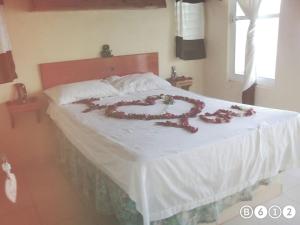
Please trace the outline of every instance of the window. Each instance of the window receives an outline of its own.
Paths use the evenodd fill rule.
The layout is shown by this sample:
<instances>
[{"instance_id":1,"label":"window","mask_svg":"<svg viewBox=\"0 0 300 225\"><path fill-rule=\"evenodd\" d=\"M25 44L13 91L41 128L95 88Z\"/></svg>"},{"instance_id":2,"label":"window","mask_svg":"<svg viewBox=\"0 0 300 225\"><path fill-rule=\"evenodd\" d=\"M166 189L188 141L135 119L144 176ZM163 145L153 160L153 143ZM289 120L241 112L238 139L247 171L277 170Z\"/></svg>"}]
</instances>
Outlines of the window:
<instances>
[{"instance_id":1,"label":"window","mask_svg":"<svg viewBox=\"0 0 300 225\"><path fill-rule=\"evenodd\" d=\"M256 74L259 79L275 79L278 37L279 23L281 0L262 0L259 12L259 17L257 21L255 43L256 41ZM232 67L230 72L236 77L240 77L241 78L244 73L245 59L245 53L247 34L249 23L249 21L243 12L237 0L232 0L232 14L231 41L231 46L230 46L232 54L230 63Z\"/></svg>"}]
</instances>

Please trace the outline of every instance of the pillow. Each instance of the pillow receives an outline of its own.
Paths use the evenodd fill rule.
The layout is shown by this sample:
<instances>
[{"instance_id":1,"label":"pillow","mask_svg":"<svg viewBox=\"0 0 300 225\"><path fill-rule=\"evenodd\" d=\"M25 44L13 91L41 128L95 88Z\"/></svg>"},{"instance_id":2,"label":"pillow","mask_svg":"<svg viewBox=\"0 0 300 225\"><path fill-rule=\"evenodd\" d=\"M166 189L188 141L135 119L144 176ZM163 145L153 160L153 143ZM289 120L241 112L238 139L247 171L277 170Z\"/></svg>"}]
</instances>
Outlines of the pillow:
<instances>
[{"instance_id":1,"label":"pillow","mask_svg":"<svg viewBox=\"0 0 300 225\"><path fill-rule=\"evenodd\" d=\"M110 83L111 83L121 78L120 76L114 75L112 76L108 76L110 77L105 78L105 81L109 82Z\"/></svg>"},{"instance_id":2,"label":"pillow","mask_svg":"<svg viewBox=\"0 0 300 225\"><path fill-rule=\"evenodd\" d=\"M107 82L102 80L89 80L91 81L86 81L73 83L69 84L61 85L48 89L44 91L46 95L48 95L55 103L60 105L69 103L83 99L95 97L105 97L119 95L119 92L111 85Z\"/></svg>"},{"instance_id":3,"label":"pillow","mask_svg":"<svg viewBox=\"0 0 300 225\"><path fill-rule=\"evenodd\" d=\"M157 76L152 73L146 73L142 74L133 74L120 77L116 78L118 77L115 76L107 81L121 93L124 94L142 91L153 90L158 89L162 89L171 85L170 83L163 79L158 76Z\"/></svg>"}]
</instances>

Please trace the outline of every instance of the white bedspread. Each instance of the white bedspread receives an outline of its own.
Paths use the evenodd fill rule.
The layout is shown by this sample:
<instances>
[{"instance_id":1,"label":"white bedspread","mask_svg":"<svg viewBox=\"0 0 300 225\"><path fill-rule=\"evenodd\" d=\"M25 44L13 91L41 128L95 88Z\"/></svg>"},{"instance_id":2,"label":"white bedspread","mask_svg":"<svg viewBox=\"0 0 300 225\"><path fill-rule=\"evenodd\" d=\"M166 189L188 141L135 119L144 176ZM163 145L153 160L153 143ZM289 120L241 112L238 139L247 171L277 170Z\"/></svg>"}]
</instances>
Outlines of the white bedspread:
<instances>
[{"instance_id":1,"label":"white bedspread","mask_svg":"<svg viewBox=\"0 0 300 225\"><path fill-rule=\"evenodd\" d=\"M242 190L260 180L277 175L279 170L300 166L300 121L298 113L258 107L254 107L258 114L251 117L235 118L228 124L207 124L196 118L189 119L192 125L199 128L198 133L192 134L182 129L157 126L154 121L123 120L105 117L103 111L94 111L87 113L81 113L85 106L72 104L62 106L58 106L51 103L48 110L49 115L68 138L82 153L103 171L109 175L130 197L136 203L137 209L144 217L144 224L169 217L179 212L192 209L221 199ZM172 87L165 90L146 91L130 95L106 98L101 100L101 104L110 104L122 100L143 99L148 96L162 93L197 98L205 102L206 106L203 112L213 112L221 108L229 108L234 103L201 96ZM131 112L152 113L156 114L166 110L165 105L160 103L153 106L130 106L122 107L122 111ZM190 110L189 103L178 101L173 105L168 107L166 111L178 114Z\"/></svg>"}]
</instances>

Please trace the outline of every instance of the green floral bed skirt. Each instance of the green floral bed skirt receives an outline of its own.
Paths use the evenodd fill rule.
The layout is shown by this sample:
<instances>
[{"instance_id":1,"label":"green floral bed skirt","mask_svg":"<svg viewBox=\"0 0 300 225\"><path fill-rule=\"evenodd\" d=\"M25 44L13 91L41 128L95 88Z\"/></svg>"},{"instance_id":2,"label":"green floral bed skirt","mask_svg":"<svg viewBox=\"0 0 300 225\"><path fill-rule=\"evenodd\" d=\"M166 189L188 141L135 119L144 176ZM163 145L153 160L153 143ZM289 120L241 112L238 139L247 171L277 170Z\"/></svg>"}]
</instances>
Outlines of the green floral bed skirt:
<instances>
[{"instance_id":1,"label":"green floral bed skirt","mask_svg":"<svg viewBox=\"0 0 300 225\"><path fill-rule=\"evenodd\" d=\"M124 191L99 169L94 166L91 162L67 140L59 129L57 129L59 140L59 157L68 176L76 187L83 195L83 199L94 206L98 214L113 215L118 219L120 225L143 225L143 217L136 209L135 204ZM220 201L216 202L185 212L180 213L164 220L151 222L151 225L196 225L200 223L210 223L216 221L220 213L225 209L240 201L247 201L252 200L252 192L261 184L267 184L268 182L264 180L253 186L244 190L237 194L227 197Z\"/></svg>"}]
</instances>

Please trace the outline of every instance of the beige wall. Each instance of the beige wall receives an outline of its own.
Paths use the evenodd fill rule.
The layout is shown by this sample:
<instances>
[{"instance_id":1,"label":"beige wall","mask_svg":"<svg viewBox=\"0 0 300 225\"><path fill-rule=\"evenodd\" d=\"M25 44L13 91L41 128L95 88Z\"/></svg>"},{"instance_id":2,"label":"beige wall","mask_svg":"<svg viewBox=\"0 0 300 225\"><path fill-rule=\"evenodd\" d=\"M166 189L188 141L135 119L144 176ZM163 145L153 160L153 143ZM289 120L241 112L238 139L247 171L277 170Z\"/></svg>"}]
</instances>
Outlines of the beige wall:
<instances>
[{"instance_id":1,"label":"beige wall","mask_svg":"<svg viewBox=\"0 0 300 225\"><path fill-rule=\"evenodd\" d=\"M93 10L50 12L29 12L29 0L5 0L5 10L9 33L10 33L15 61L19 78L14 82L23 82L26 86L29 93L35 93L41 91L41 86L37 64L46 62L77 59L97 57L99 53L102 44L110 44L113 50L113 54L118 55L158 51L159 52L160 62L160 75L164 77L169 76L171 65L176 65L178 73L189 76L193 76L195 81L192 89L200 93L202 89L202 74L203 60L189 61L185 61L179 60L174 57L174 36L175 32L173 0L167 0L168 5L167 9L122 10ZM11 98L12 94L12 83L0 85L0 104ZM2 120L6 120L7 115L0 106L0 115Z\"/></svg>"},{"instance_id":2,"label":"beige wall","mask_svg":"<svg viewBox=\"0 0 300 225\"><path fill-rule=\"evenodd\" d=\"M258 105L287 109L300 111L300 104L299 100L300 92L300 15L300 0L282 0L282 6L280 22L279 40L277 66L276 79L275 85L270 87L262 86L258 87L256 96ZM205 60L204 71L205 76L204 81L204 88L205 94L216 97L236 101L240 101L240 95L241 83L236 81L227 81L227 57L228 25L229 21L228 14L228 0L221 1L207 1L206 5L207 7L207 31L206 33L208 58Z\"/></svg>"},{"instance_id":3,"label":"beige wall","mask_svg":"<svg viewBox=\"0 0 300 225\"><path fill-rule=\"evenodd\" d=\"M50 12L28 12L29 0L6 0L6 18L13 48L13 52L19 77L18 82L24 82L28 89L28 91L32 93L40 91L41 87L37 64L46 62L97 57L99 53L101 45L107 43L111 45L114 54L118 55L158 51L160 58L160 74L165 77L169 76L171 65L176 65L178 72L187 75L193 76L195 80L194 90L201 91L202 86L201 75L202 60L188 62L179 60L174 57L174 39L175 29L172 0L168 0L168 5L167 9L125 10L93 10ZM11 84L0 85L0 102L6 101L10 98L11 88Z\"/></svg>"}]
</instances>

